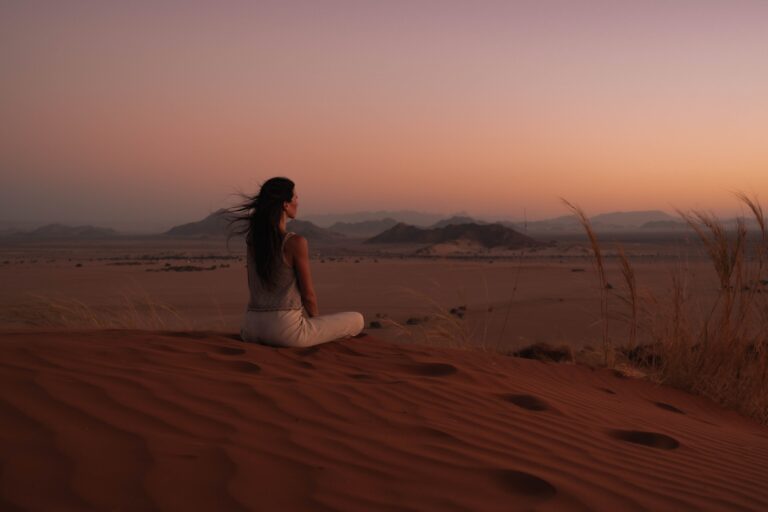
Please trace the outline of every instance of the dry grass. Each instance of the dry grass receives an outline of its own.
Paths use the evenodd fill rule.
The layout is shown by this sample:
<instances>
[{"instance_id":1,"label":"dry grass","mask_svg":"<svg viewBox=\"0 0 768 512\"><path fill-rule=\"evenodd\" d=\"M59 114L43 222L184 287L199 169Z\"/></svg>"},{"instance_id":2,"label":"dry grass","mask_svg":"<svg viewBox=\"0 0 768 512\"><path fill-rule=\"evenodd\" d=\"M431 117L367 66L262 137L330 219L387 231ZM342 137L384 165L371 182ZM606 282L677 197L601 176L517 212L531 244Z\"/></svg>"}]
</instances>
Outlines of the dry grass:
<instances>
[{"instance_id":1,"label":"dry grass","mask_svg":"<svg viewBox=\"0 0 768 512\"><path fill-rule=\"evenodd\" d=\"M515 296L517 292L521 273L524 254L524 250L522 248L518 253L516 261L515 272L513 280L513 284L509 300L507 304L504 318L501 330L500 330L499 335L496 341L496 348L501 347L505 335Z\"/></svg>"},{"instance_id":2,"label":"dry grass","mask_svg":"<svg viewBox=\"0 0 768 512\"><path fill-rule=\"evenodd\" d=\"M428 305L428 310L424 315L412 317L419 320L417 324L411 325L388 318L384 318L380 320L384 326L396 329L400 338L409 342L431 346L444 346L456 348L477 348L483 346L477 344L477 333L469 327L467 323L460 318L453 315L432 298L411 288L399 287L397 291L417 298L423 303Z\"/></svg>"},{"instance_id":3,"label":"dry grass","mask_svg":"<svg viewBox=\"0 0 768 512\"><path fill-rule=\"evenodd\" d=\"M601 310L600 315L600 321L602 329L602 339L604 359L604 365L611 367L615 364L615 357L614 348L608 334L608 303L607 292L608 284L605 271L604 260L600 244L588 218L584 211L579 207L564 199L561 200L575 215L587 234L592 252L594 265L598 275L599 293Z\"/></svg>"},{"instance_id":4,"label":"dry grass","mask_svg":"<svg viewBox=\"0 0 768 512\"><path fill-rule=\"evenodd\" d=\"M29 327L45 327L89 329L138 329L161 330L189 330L193 328L193 323L186 319L173 307L155 300L147 294L122 294L119 304L107 306L92 306L72 297L61 296L29 295L26 303L10 308L4 309L0 319L5 324Z\"/></svg>"},{"instance_id":5,"label":"dry grass","mask_svg":"<svg viewBox=\"0 0 768 512\"><path fill-rule=\"evenodd\" d=\"M640 299L634 271L623 250L618 252L627 291L624 301L630 309L630 344L622 350L652 379L705 396L764 423L768 423L768 288L763 279L768 251L768 233L762 208L758 201L743 194L736 195L756 219L760 235L759 240L751 244L746 221L740 218L732 231L714 216L703 212L679 212L698 236L713 266L717 281L717 297L710 303L703 303L701 297L691 297L688 285L689 277L684 269L673 274L670 297ZM598 271L601 290L606 285L599 245L583 212L569 203L565 203L578 215L589 237ZM636 346L641 310L653 340L651 344ZM604 295L601 295L602 317L607 319Z\"/></svg>"},{"instance_id":6,"label":"dry grass","mask_svg":"<svg viewBox=\"0 0 768 512\"><path fill-rule=\"evenodd\" d=\"M629 346L633 348L637 346L637 338L639 319L639 310L640 306L636 275L623 248L619 245L618 250L618 257L621 265L622 275L626 289L626 295L619 296L629 307L630 313L628 317L629 331Z\"/></svg>"},{"instance_id":7,"label":"dry grass","mask_svg":"<svg viewBox=\"0 0 768 512\"><path fill-rule=\"evenodd\" d=\"M695 322L685 315L685 304L689 299L682 285L676 282L674 310L678 312L677 324L666 328L667 335L658 338L661 348L661 361L657 366L658 374L664 382L704 395L753 417L764 423L768 423L768 316L768 289L763 289L761 279L765 264L766 246L766 231L764 218L760 204L740 193L739 198L748 205L758 223L762 237L755 246L750 247L745 221L740 219L734 231L728 232L720 221L713 216L697 212L683 216L695 231L707 250L717 275L719 287L716 300L709 307L702 320Z\"/></svg>"}]
</instances>

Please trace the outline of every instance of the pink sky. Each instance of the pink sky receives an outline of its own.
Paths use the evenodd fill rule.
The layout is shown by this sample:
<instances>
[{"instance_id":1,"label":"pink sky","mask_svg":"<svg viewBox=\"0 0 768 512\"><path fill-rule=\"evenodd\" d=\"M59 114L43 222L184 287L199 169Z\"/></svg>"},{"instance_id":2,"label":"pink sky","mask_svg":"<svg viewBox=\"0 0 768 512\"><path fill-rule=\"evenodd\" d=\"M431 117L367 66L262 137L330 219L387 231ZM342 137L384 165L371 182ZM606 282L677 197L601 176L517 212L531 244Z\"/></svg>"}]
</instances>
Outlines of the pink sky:
<instances>
[{"instance_id":1,"label":"pink sky","mask_svg":"<svg viewBox=\"0 0 768 512\"><path fill-rule=\"evenodd\" d=\"M297 181L302 214L403 208L446 213L462 210L478 215L541 218L566 213L558 198L564 196L592 212L645 209L704 208L731 215L738 207L730 192L740 189L768 199L768 56L768 1L500 1L316 2L303 2L63 2L3 2L0 6L0 163L0 221L48 221L154 225L195 219L230 203L233 191L255 191L259 182L273 175L286 175Z\"/></svg>"}]
</instances>

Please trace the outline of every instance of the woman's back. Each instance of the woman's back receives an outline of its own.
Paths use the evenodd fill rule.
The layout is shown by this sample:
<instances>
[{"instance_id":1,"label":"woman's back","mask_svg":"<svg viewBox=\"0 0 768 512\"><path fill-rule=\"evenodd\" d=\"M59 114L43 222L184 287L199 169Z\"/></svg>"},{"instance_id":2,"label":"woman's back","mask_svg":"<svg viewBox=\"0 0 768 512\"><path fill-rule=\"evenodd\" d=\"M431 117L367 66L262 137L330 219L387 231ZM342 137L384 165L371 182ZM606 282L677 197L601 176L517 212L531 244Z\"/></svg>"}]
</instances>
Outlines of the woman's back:
<instances>
[{"instance_id":1,"label":"woman's back","mask_svg":"<svg viewBox=\"0 0 768 512\"><path fill-rule=\"evenodd\" d=\"M253 252L255 249L249 244L247 248L247 267L249 291L250 297L248 307L248 311L270 311L293 310L302 309L302 301L297 284L294 270L285 260L284 254L285 242L295 233L286 233L282 241L280 259L275 271L273 287L266 287L259 277Z\"/></svg>"},{"instance_id":2,"label":"woman's back","mask_svg":"<svg viewBox=\"0 0 768 512\"><path fill-rule=\"evenodd\" d=\"M247 202L233 210L240 213L232 222L247 221L245 229L239 232L246 236L248 282L250 298L240 335L244 341L251 341L285 347L307 347L341 338L357 335L363 329L364 320L361 314L356 312L343 312L320 316L310 270L309 252L307 241L304 237L285 232L287 220L295 218L298 208L298 199L291 179L277 177L265 181L258 195L248 198Z\"/></svg>"}]
</instances>

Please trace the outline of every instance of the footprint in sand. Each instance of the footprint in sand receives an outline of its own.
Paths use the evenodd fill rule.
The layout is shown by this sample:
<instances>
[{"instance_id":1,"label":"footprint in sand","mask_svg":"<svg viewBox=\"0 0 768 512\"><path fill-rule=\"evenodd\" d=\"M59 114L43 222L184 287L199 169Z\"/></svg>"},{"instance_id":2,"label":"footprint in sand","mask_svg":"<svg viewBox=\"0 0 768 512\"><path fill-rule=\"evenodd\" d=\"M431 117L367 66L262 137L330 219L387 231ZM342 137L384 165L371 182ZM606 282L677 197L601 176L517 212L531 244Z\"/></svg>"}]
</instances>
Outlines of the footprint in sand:
<instances>
[{"instance_id":1,"label":"footprint in sand","mask_svg":"<svg viewBox=\"0 0 768 512\"><path fill-rule=\"evenodd\" d=\"M552 498L557 494L557 489L547 481L529 473L513 470L506 469L494 471L494 476L497 482L501 485L503 489L532 504Z\"/></svg>"},{"instance_id":2,"label":"footprint in sand","mask_svg":"<svg viewBox=\"0 0 768 512\"><path fill-rule=\"evenodd\" d=\"M373 375L362 373L355 373L353 374L349 374L349 378L350 377L356 380L374 380L374 379Z\"/></svg>"},{"instance_id":3,"label":"footprint in sand","mask_svg":"<svg viewBox=\"0 0 768 512\"><path fill-rule=\"evenodd\" d=\"M685 412L681 410L676 407L666 403L660 402L651 402L655 405L660 408L668 411L680 414L685 414Z\"/></svg>"},{"instance_id":4,"label":"footprint in sand","mask_svg":"<svg viewBox=\"0 0 768 512\"><path fill-rule=\"evenodd\" d=\"M204 339L210 336L208 333L200 332L176 331L169 331L161 333L163 336L192 339Z\"/></svg>"},{"instance_id":5,"label":"footprint in sand","mask_svg":"<svg viewBox=\"0 0 768 512\"><path fill-rule=\"evenodd\" d=\"M455 444L455 443L468 444L449 433L434 427L426 426L420 425L422 426L415 426L408 429L408 436L417 436L433 440L446 441Z\"/></svg>"},{"instance_id":6,"label":"footprint in sand","mask_svg":"<svg viewBox=\"0 0 768 512\"><path fill-rule=\"evenodd\" d=\"M237 372L247 373L252 374L261 373L261 367L254 363L247 361L221 361L222 364L228 368Z\"/></svg>"},{"instance_id":7,"label":"footprint in sand","mask_svg":"<svg viewBox=\"0 0 768 512\"><path fill-rule=\"evenodd\" d=\"M342 343L343 344L338 344L334 347L336 352L342 354L358 357L367 357L365 355Z\"/></svg>"},{"instance_id":8,"label":"footprint in sand","mask_svg":"<svg viewBox=\"0 0 768 512\"><path fill-rule=\"evenodd\" d=\"M342 343L328 343L330 344L310 346L310 347L295 349L295 353L300 356L305 357L313 355L321 350L331 353L335 353L347 355L364 357L364 355Z\"/></svg>"},{"instance_id":9,"label":"footprint in sand","mask_svg":"<svg viewBox=\"0 0 768 512\"><path fill-rule=\"evenodd\" d=\"M313 355L320 350L320 346L312 346L310 347L297 349L296 352L298 355L304 357Z\"/></svg>"},{"instance_id":10,"label":"footprint in sand","mask_svg":"<svg viewBox=\"0 0 768 512\"><path fill-rule=\"evenodd\" d=\"M512 403L524 409L535 411L542 411L549 410L552 408L546 402L539 398L532 395L518 394L509 394L503 395L503 399Z\"/></svg>"},{"instance_id":11,"label":"footprint in sand","mask_svg":"<svg viewBox=\"0 0 768 512\"><path fill-rule=\"evenodd\" d=\"M439 377L446 376L454 374L458 372L458 369L453 365L445 363L419 363L406 366L403 368L410 373L418 376Z\"/></svg>"},{"instance_id":12,"label":"footprint in sand","mask_svg":"<svg viewBox=\"0 0 768 512\"><path fill-rule=\"evenodd\" d=\"M667 435L653 432L632 430L624 430L617 429L609 431L610 436L623 441L659 449L672 450L679 447L679 442L675 439Z\"/></svg>"},{"instance_id":13,"label":"footprint in sand","mask_svg":"<svg viewBox=\"0 0 768 512\"><path fill-rule=\"evenodd\" d=\"M184 350L180 347L166 344L162 343L153 343L148 346L154 350L158 350L166 352L177 353L184 354L195 353L195 351Z\"/></svg>"},{"instance_id":14,"label":"footprint in sand","mask_svg":"<svg viewBox=\"0 0 768 512\"><path fill-rule=\"evenodd\" d=\"M233 347L217 347L213 350L217 353L223 355L241 355L245 353L245 349L241 348Z\"/></svg>"}]
</instances>

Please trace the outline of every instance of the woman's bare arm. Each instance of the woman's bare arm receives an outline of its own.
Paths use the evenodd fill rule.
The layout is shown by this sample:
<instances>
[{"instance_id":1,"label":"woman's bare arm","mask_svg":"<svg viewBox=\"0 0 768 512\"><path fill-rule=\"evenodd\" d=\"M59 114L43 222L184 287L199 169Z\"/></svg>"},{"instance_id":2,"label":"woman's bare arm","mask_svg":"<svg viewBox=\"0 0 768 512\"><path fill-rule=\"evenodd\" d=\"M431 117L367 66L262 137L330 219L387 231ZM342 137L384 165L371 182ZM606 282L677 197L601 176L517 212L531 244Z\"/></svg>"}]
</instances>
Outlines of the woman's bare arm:
<instances>
[{"instance_id":1,"label":"woman's bare arm","mask_svg":"<svg viewBox=\"0 0 768 512\"><path fill-rule=\"evenodd\" d=\"M309 316L312 317L319 315L316 296L310 271L308 244L306 239L298 234L289 239L286 245L289 262L293 265L302 299L302 303Z\"/></svg>"}]
</instances>

